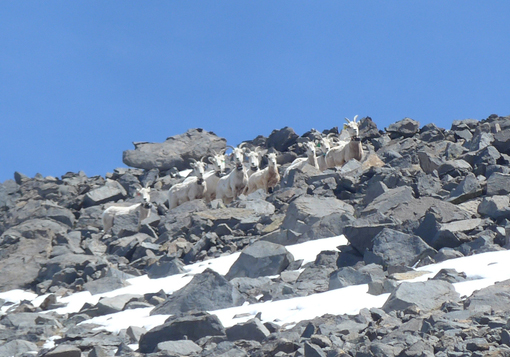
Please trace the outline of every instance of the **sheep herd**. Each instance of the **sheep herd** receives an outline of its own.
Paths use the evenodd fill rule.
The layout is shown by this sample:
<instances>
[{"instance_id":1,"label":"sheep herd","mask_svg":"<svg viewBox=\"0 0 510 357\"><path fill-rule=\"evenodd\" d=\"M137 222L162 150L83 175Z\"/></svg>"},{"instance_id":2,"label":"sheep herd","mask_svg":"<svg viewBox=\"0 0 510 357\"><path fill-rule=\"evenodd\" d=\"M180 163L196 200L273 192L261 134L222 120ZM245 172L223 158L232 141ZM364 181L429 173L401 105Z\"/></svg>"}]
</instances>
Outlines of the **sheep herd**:
<instances>
[{"instance_id":1,"label":"sheep herd","mask_svg":"<svg viewBox=\"0 0 510 357\"><path fill-rule=\"evenodd\" d=\"M168 208L172 210L185 202L197 199L204 199L207 203L217 199L226 204L235 200L242 194L247 195L261 189L267 193L279 183L281 178L279 173L276 153L259 148L251 150L243 143L237 147L228 146L221 152L207 158L212 168L206 172L205 156L199 161L191 159L192 174L179 183L173 185L168 192ZM312 166L321 171L335 167L340 167L353 158L361 162L363 155L363 149L359 135L359 123L356 115L352 121L345 117L346 123L338 136L334 135L322 136L317 140L304 143L307 156L295 159L286 169L283 174L284 179L291 171L302 168L307 164ZM103 212L102 219L105 233L112 228L115 216L138 212L138 230L142 221L150 215L150 187L138 187L136 194L142 197L142 202L126 207L114 205L109 207ZM267 166L263 169L259 168L264 156L267 160ZM230 163L230 170L228 173L226 162ZM228 149L233 151L229 154L225 154Z\"/></svg>"}]
</instances>

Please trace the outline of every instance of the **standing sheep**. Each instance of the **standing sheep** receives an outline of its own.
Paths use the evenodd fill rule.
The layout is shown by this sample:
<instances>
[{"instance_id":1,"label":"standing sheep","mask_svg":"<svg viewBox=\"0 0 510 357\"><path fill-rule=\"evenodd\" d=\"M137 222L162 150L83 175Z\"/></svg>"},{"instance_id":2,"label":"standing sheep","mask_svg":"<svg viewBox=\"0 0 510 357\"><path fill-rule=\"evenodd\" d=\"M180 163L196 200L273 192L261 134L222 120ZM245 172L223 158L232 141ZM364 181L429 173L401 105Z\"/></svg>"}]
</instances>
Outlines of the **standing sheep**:
<instances>
[{"instance_id":1,"label":"standing sheep","mask_svg":"<svg viewBox=\"0 0 510 357\"><path fill-rule=\"evenodd\" d=\"M237 199L239 195L243 192L248 182L247 170L243 164L244 158L243 150L239 147L235 148L228 146L228 147L232 148L232 155L235 166L228 175L221 177L217 184L216 193L216 199L221 199L225 204Z\"/></svg>"},{"instance_id":2,"label":"standing sheep","mask_svg":"<svg viewBox=\"0 0 510 357\"><path fill-rule=\"evenodd\" d=\"M275 153L271 153L266 155L268 160L268 166L264 169L258 171L251 175L248 181L248 186L245 194L249 194L257 190L262 188L267 194L270 188L272 189L278 184L280 180L280 176L278 170L277 158Z\"/></svg>"},{"instance_id":3,"label":"standing sheep","mask_svg":"<svg viewBox=\"0 0 510 357\"><path fill-rule=\"evenodd\" d=\"M209 171L204 174L204 179L206 183L207 189L205 194L205 198L206 202L210 202L216 198L216 191L217 185L220 179L224 175L225 167L225 156L223 152L210 157L209 158L209 162L213 165L213 170Z\"/></svg>"},{"instance_id":4,"label":"standing sheep","mask_svg":"<svg viewBox=\"0 0 510 357\"><path fill-rule=\"evenodd\" d=\"M328 151L325 156L326 167L329 168L342 166L351 159L361 160L363 156L363 149L359 135L358 123L356 122L357 114L351 122L348 118L345 118L348 124L345 124L340 137L342 140L339 144Z\"/></svg>"},{"instance_id":5,"label":"standing sheep","mask_svg":"<svg viewBox=\"0 0 510 357\"><path fill-rule=\"evenodd\" d=\"M205 163L202 161L192 161L191 166L195 175L187 178L182 182L174 185L169 189L168 196L169 208L170 210L188 201L204 198L204 196L207 191L207 186L204 180Z\"/></svg>"},{"instance_id":6,"label":"standing sheep","mask_svg":"<svg viewBox=\"0 0 510 357\"><path fill-rule=\"evenodd\" d=\"M139 230L141 226L141 222L145 219L149 217L152 206L150 202L150 187L142 187L137 187L135 196L142 198L142 202L134 204L129 206L125 206L113 205L105 209L102 215L103 230L105 234L113 227L115 217L122 215L127 215L133 213L138 212L138 223L137 230Z\"/></svg>"}]
</instances>

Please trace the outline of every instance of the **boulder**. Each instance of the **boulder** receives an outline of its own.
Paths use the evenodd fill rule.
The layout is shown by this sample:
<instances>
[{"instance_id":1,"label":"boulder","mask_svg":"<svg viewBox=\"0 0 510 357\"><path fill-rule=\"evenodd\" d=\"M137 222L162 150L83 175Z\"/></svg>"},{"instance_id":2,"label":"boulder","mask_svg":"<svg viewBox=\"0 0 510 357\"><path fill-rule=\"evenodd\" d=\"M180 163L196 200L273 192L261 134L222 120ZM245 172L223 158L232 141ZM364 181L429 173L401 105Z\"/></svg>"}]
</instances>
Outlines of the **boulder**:
<instances>
[{"instance_id":1,"label":"boulder","mask_svg":"<svg viewBox=\"0 0 510 357\"><path fill-rule=\"evenodd\" d=\"M405 118L397 122L390 124L386 129L392 138L403 137L410 137L419 132L419 122L414 120L410 118Z\"/></svg>"},{"instance_id":2,"label":"boulder","mask_svg":"<svg viewBox=\"0 0 510 357\"><path fill-rule=\"evenodd\" d=\"M169 353L173 355L182 356L186 356L195 355L201 352L202 348L198 345L192 341L188 340L179 340L175 341L166 341L158 343L156 351L161 351L165 353Z\"/></svg>"},{"instance_id":3,"label":"boulder","mask_svg":"<svg viewBox=\"0 0 510 357\"><path fill-rule=\"evenodd\" d=\"M364 284L368 284L374 281L381 280L385 277L385 273L380 265L373 264L369 264L358 269L351 267L347 267L341 268L337 270L330 274L329 281L329 285L328 290L339 289L347 286Z\"/></svg>"},{"instance_id":4,"label":"boulder","mask_svg":"<svg viewBox=\"0 0 510 357\"><path fill-rule=\"evenodd\" d=\"M503 218L510 219L510 197L507 195L495 195L491 197L484 197L478 206L477 211L480 215L496 220L503 219Z\"/></svg>"},{"instance_id":5,"label":"boulder","mask_svg":"<svg viewBox=\"0 0 510 357\"><path fill-rule=\"evenodd\" d=\"M426 312L440 308L443 303L450 301L459 301L459 296L452 284L441 280L428 280L430 281L412 283L406 282L401 283L389 297L382 308L386 313L393 311L402 311L415 305L420 310Z\"/></svg>"},{"instance_id":6,"label":"boulder","mask_svg":"<svg viewBox=\"0 0 510 357\"><path fill-rule=\"evenodd\" d=\"M0 291L6 291L14 289L27 288L29 284L32 284L37 277L41 266L47 262L51 255L52 249L52 243L58 236L65 235L68 227L64 225L51 220L38 219L34 219L23 222L19 225L6 230L0 237L0 257L1 255L0 264Z\"/></svg>"},{"instance_id":7,"label":"boulder","mask_svg":"<svg viewBox=\"0 0 510 357\"><path fill-rule=\"evenodd\" d=\"M230 280L236 277L246 277L255 278L265 276L277 275L287 268L290 263L294 261L293 255L283 246L266 241L257 241L243 250L238 258L231 267L229 271L225 276L228 280Z\"/></svg>"},{"instance_id":8,"label":"boulder","mask_svg":"<svg viewBox=\"0 0 510 357\"><path fill-rule=\"evenodd\" d=\"M227 337L230 341L245 340L252 340L256 341L261 342L269 336L270 332L258 318L253 318L244 323L237 324L231 327L226 329L226 333Z\"/></svg>"},{"instance_id":9,"label":"boulder","mask_svg":"<svg viewBox=\"0 0 510 357\"><path fill-rule=\"evenodd\" d=\"M431 257L438 253L418 236L404 233L389 228L385 228L373 238L373 245L370 251L365 252L365 261L368 263L375 263L385 267L394 266L412 266L426 257Z\"/></svg>"},{"instance_id":10,"label":"boulder","mask_svg":"<svg viewBox=\"0 0 510 357\"><path fill-rule=\"evenodd\" d=\"M16 339L0 344L0 356L18 356L30 354L30 355L35 354L39 351L39 347L35 343L22 339Z\"/></svg>"},{"instance_id":11,"label":"boulder","mask_svg":"<svg viewBox=\"0 0 510 357\"><path fill-rule=\"evenodd\" d=\"M452 203L457 204L465 202L473 198L481 196L484 192L480 183L473 173L469 173L455 188L451 191L447 201Z\"/></svg>"},{"instance_id":12,"label":"boulder","mask_svg":"<svg viewBox=\"0 0 510 357\"><path fill-rule=\"evenodd\" d=\"M472 312L495 311L493 312L508 314L510 311L510 280L503 280L505 281L498 282L493 285L477 290L464 301L464 308Z\"/></svg>"},{"instance_id":13,"label":"boulder","mask_svg":"<svg viewBox=\"0 0 510 357\"><path fill-rule=\"evenodd\" d=\"M220 152L226 148L226 140L217 136L212 132L207 132L202 129L190 129L186 133L167 138L165 142L161 143L134 143L136 149L132 150L127 150L123 152L123 163L129 166L148 170L156 168L162 171L168 170L175 167L179 170L184 170L189 168L188 164L190 159L200 160L204 156L212 155L216 152Z\"/></svg>"},{"instance_id":14,"label":"boulder","mask_svg":"<svg viewBox=\"0 0 510 357\"><path fill-rule=\"evenodd\" d=\"M202 337L213 336L225 336L225 330L217 316L204 312L196 312L188 314L181 314L168 318L164 324L155 327L141 336L139 344L139 351L142 353L150 353L156 351L158 344L165 341L187 340L196 341Z\"/></svg>"},{"instance_id":15,"label":"boulder","mask_svg":"<svg viewBox=\"0 0 510 357\"><path fill-rule=\"evenodd\" d=\"M206 269L205 271L194 276L190 283L175 292L171 295L161 304L151 311L151 315L168 314L174 314L191 311L208 311L243 305L244 298L231 283L218 273L210 269Z\"/></svg>"},{"instance_id":16,"label":"boulder","mask_svg":"<svg viewBox=\"0 0 510 357\"><path fill-rule=\"evenodd\" d=\"M287 151L290 146L296 143L299 136L295 133L293 129L289 127L285 127L279 130L273 130L269 136L267 140L266 144L268 148L272 148L272 147L281 152Z\"/></svg>"},{"instance_id":17,"label":"boulder","mask_svg":"<svg viewBox=\"0 0 510 357\"><path fill-rule=\"evenodd\" d=\"M88 207L97 205L105 203L111 201L116 201L127 197L127 192L121 184L116 181L108 180L105 185L92 190L85 195L83 199L83 206Z\"/></svg>"},{"instance_id":18,"label":"boulder","mask_svg":"<svg viewBox=\"0 0 510 357\"><path fill-rule=\"evenodd\" d=\"M500 195L508 195L510 192L510 174L506 174L497 172L495 172L489 176L487 180L487 196Z\"/></svg>"},{"instance_id":19,"label":"boulder","mask_svg":"<svg viewBox=\"0 0 510 357\"><path fill-rule=\"evenodd\" d=\"M344 230L344 235L351 245L359 254L364 255L365 251L372 249L372 239L385 228L397 228L400 224L392 218L379 213L371 215L357 219L350 224L346 226Z\"/></svg>"}]
</instances>

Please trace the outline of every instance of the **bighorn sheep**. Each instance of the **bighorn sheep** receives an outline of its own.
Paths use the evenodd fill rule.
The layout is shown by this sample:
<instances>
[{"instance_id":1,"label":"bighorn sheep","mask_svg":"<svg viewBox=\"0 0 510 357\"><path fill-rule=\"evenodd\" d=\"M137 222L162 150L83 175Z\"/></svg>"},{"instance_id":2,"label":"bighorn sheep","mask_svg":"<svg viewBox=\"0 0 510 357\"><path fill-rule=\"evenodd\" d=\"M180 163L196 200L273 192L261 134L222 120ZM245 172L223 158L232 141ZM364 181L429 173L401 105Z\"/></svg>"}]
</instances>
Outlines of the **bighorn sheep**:
<instances>
[{"instance_id":1,"label":"bighorn sheep","mask_svg":"<svg viewBox=\"0 0 510 357\"><path fill-rule=\"evenodd\" d=\"M237 198L244 190L248 182L248 178L247 171L243 164L244 158L243 150L239 147L226 146L232 148L232 157L235 165L229 174L219 179L216 189L216 199L221 199L224 203L228 203Z\"/></svg>"},{"instance_id":2,"label":"bighorn sheep","mask_svg":"<svg viewBox=\"0 0 510 357\"><path fill-rule=\"evenodd\" d=\"M205 164L202 160L198 161L193 159L191 166L195 175L187 178L182 182L174 185L169 189L168 196L169 208L170 210L188 201L203 198L207 190L207 185L204 179Z\"/></svg>"},{"instance_id":3,"label":"bighorn sheep","mask_svg":"<svg viewBox=\"0 0 510 357\"><path fill-rule=\"evenodd\" d=\"M336 145L333 138L335 134L334 133L330 133L325 137L321 137L319 141L316 142L317 146L320 149L317 152L317 157L318 167L320 171L323 171L327 169L326 160L325 161L326 154L331 148L334 145Z\"/></svg>"},{"instance_id":4,"label":"bighorn sheep","mask_svg":"<svg viewBox=\"0 0 510 357\"><path fill-rule=\"evenodd\" d=\"M274 188L278 184L280 180L280 176L278 172L278 167L276 155L275 153L270 153L266 155L268 161L268 165L267 167L252 174L249 179L246 194L250 194L258 189L263 188L267 194L269 188Z\"/></svg>"},{"instance_id":5,"label":"bighorn sheep","mask_svg":"<svg viewBox=\"0 0 510 357\"><path fill-rule=\"evenodd\" d=\"M291 164L285 171L283 176L286 177L292 170L296 169L301 168L307 163L315 168L319 169L319 166L316 155L316 148L315 143L311 142L305 142L305 146L307 157L305 158L300 157L294 160Z\"/></svg>"},{"instance_id":6,"label":"bighorn sheep","mask_svg":"<svg viewBox=\"0 0 510 357\"><path fill-rule=\"evenodd\" d=\"M217 185L220 179L225 173L225 159L224 150L220 154L216 154L208 159L213 166L213 170L206 172L204 176L204 179L206 183L207 190L205 194L205 198L206 202L209 202L216 198L216 191Z\"/></svg>"},{"instance_id":7,"label":"bighorn sheep","mask_svg":"<svg viewBox=\"0 0 510 357\"><path fill-rule=\"evenodd\" d=\"M326 167L329 168L341 166L353 158L359 161L361 161L363 154L363 149L359 135L358 123L356 122L357 114L351 122L348 118L345 118L348 124L345 124L340 137L343 138L347 138L347 141L342 141L336 146L327 151L325 157Z\"/></svg>"},{"instance_id":8,"label":"bighorn sheep","mask_svg":"<svg viewBox=\"0 0 510 357\"><path fill-rule=\"evenodd\" d=\"M150 187L142 187L137 187L135 196L142 196L142 202L134 204L129 206L125 206L113 205L105 209L102 215L103 230L105 234L113 227L115 217L122 215L127 215L133 213L138 212L138 223L137 230L139 230L141 225L142 221L150 216L150 212L152 206L150 202Z\"/></svg>"}]
</instances>

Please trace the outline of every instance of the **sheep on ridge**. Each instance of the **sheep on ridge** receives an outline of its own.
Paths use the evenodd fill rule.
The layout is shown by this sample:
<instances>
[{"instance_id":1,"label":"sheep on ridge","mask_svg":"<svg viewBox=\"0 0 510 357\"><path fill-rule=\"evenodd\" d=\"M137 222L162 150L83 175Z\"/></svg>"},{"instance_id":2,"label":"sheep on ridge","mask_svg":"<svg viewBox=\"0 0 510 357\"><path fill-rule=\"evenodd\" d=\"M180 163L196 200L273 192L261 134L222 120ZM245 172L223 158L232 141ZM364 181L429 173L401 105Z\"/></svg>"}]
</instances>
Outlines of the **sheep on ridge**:
<instances>
[{"instance_id":1,"label":"sheep on ridge","mask_svg":"<svg viewBox=\"0 0 510 357\"><path fill-rule=\"evenodd\" d=\"M188 177L182 182L174 185L169 189L168 196L169 208L170 210L188 201L204 198L207 191L207 185L204 179L205 164L202 160L198 161L192 159L191 166L195 175Z\"/></svg>"},{"instance_id":2,"label":"sheep on ridge","mask_svg":"<svg viewBox=\"0 0 510 357\"><path fill-rule=\"evenodd\" d=\"M216 199L221 199L224 204L229 203L238 198L238 197L244 190L248 182L247 170L243 164L244 158L244 151L239 147L227 146L233 149L231 156L232 155L234 163L234 167L229 174L219 179L216 189Z\"/></svg>"},{"instance_id":3,"label":"sheep on ridge","mask_svg":"<svg viewBox=\"0 0 510 357\"><path fill-rule=\"evenodd\" d=\"M305 146L307 157L305 158L297 158L292 162L290 166L288 166L283 175L283 177L287 177L291 171L297 169L301 169L306 163L318 169L319 169L318 161L316 155L316 147L314 142L305 142Z\"/></svg>"},{"instance_id":4,"label":"sheep on ridge","mask_svg":"<svg viewBox=\"0 0 510 357\"><path fill-rule=\"evenodd\" d=\"M138 212L138 223L137 230L139 230L141 225L142 221L150 216L150 212L152 206L150 202L150 187L137 187L135 196L141 196L143 202L134 204L129 206L113 205L105 209L102 215L103 230L105 234L113 227L115 217L122 215L127 215L133 213Z\"/></svg>"},{"instance_id":5,"label":"sheep on ridge","mask_svg":"<svg viewBox=\"0 0 510 357\"><path fill-rule=\"evenodd\" d=\"M204 179L206 183L207 190L205 194L205 198L206 202L210 202L216 198L216 191L217 185L220 179L225 173L225 159L224 150L220 154L216 154L208 158L209 162L213 165L213 170L208 171L204 175Z\"/></svg>"},{"instance_id":6,"label":"sheep on ridge","mask_svg":"<svg viewBox=\"0 0 510 357\"><path fill-rule=\"evenodd\" d=\"M262 188L267 193L269 192L269 188L273 189L280 181L280 176L278 170L277 158L275 153L270 153L266 155L268 161L268 165L267 167L252 174L249 179L246 194L249 194L257 190Z\"/></svg>"},{"instance_id":7,"label":"sheep on ridge","mask_svg":"<svg viewBox=\"0 0 510 357\"><path fill-rule=\"evenodd\" d=\"M327 168L342 166L351 159L361 160L363 156L363 149L359 135L359 124L356 120L358 116L356 115L352 121L345 117L347 124L345 124L341 134L340 135L341 140L338 145L328 150L325 156L325 162Z\"/></svg>"}]
</instances>

